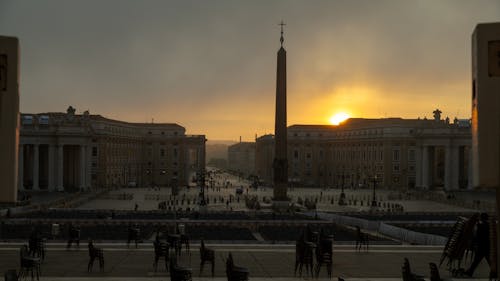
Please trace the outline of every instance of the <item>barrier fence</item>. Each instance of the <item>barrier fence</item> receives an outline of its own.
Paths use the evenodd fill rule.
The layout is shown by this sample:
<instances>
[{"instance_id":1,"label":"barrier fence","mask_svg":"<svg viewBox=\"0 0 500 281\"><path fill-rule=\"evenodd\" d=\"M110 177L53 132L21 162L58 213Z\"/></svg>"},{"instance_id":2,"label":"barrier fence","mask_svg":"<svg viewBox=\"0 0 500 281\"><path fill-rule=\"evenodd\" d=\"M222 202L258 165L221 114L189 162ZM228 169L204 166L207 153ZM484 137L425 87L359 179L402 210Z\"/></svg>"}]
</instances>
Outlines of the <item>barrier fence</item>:
<instances>
[{"instance_id":1,"label":"barrier fence","mask_svg":"<svg viewBox=\"0 0 500 281\"><path fill-rule=\"evenodd\" d=\"M378 221L373 221L364 219L345 216L336 214L324 213L312 213L310 212L306 215L313 216L317 216L318 218L353 227L357 226L364 230L373 231L410 244L429 245L445 245L447 240L446 237L430 234L422 233L391 225Z\"/></svg>"}]
</instances>

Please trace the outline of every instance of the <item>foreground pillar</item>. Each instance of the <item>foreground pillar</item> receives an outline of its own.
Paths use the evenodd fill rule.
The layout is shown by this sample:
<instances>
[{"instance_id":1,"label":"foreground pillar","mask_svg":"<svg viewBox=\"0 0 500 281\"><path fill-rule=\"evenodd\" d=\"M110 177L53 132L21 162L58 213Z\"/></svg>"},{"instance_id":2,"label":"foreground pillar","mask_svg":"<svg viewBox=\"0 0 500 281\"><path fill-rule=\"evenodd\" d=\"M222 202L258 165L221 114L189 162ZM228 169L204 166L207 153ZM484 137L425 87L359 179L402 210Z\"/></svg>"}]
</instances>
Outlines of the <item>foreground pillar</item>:
<instances>
[{"instance_id":1,"label":"foreground pillar","mask_svg":"<svg viewBox=\"0 0 500 281\"><path fill-rule=\"evenodd\" d=\"M1 181L0 188L0 203L14 203L17 201L18 179L18 156L19 134L19 71L19 43L17 38L11 37L0 36L0 137L0 177Z\"/></svg>"},{"instance_id":2,"label":"foreground pillar","mask_svg":"<svg viewBox=\"0 0 500 281\"><path fill-rule=\"evenodd\" d=\"M19 160L18 167L18 189L20 190L24 190L24 147L21 143L19 146L18 162Z\"/></svg>"},{"instance_id":3,"label":"foreground pillar","mask_svg":"<svg viewBox=\"0 0 500 281\"><path fill-rule=\"evenodd\" d=\"M472 138L473 160L473 186L479 188L489 188L496 189L497 209L497 220L500 215L500 100L499 96L500 82L500 22L492 23L478 24L475 29L472 35L472 115ZM497 258L498 248L496 252L492 251L492 270L496 272L499 265L499 259ZM500 247L500 224L497 224L497 247Z\"/></svg>"}]
</instances>

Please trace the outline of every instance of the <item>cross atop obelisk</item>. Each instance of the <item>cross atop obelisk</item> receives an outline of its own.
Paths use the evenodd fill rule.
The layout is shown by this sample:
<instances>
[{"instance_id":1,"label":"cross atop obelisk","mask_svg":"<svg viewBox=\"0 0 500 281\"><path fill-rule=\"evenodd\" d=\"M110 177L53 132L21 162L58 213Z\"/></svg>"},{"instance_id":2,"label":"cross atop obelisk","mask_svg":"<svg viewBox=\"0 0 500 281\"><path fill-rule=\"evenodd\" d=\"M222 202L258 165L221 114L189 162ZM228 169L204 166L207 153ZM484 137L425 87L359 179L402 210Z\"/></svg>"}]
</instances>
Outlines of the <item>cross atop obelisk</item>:
<instances>
[{"instance_id":1,"label":"cross atop obelisk","mask_svg":"<svg viewBox=\"0 0 500 281\"><path fill-rule=\"evenodd\" d=\"M280 39L281 45L277 55L277 64L276 97L275 126L275 155L273 163L273 180L274 184L273 197L275 209L285 209L288 205L287 189L288 183L288 173L287 150L287 106L286 89L287 85L286 78L286 51L283 47L283 26L285 25L282 20L280 24L281 30L281 34Z\"/></svg>"},{"instance_id":2,"label":"cross atop obelisk","mask_svg":"<svg viewBox=\"0 0 500 281\"><path fill-rule=\"evenodd\" d=\"M283 19L280 24L277 24L281 26L281 38L280 36L281 48L283 45L284 40L283 33L283 26L286 25L283 21Z\"/></svg>"}]
</instances>

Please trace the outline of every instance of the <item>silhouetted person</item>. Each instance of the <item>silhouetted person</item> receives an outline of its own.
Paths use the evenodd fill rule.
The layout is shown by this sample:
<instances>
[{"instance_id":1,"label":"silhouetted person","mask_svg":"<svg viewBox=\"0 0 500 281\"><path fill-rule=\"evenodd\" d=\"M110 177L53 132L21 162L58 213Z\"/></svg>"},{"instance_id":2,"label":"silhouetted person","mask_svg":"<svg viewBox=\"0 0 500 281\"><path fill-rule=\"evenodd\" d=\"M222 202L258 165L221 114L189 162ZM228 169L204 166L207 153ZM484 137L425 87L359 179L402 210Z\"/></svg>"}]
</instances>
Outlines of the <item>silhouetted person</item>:
<instances>
[{"instance_id":1,"label":"silhouetted person","mask_svg":"<svg viewBox=\"0 0 500 281\"><path fill-rule=\"evenodd\" d=\"M474 259L469 269L464 273L469 276L472 276L476 268L484 257L490 266L490 258L489 254L490 248L490 244L488 216L486 213L482 213L476 227L476 232L474 237L474 241L475 252Z\"/></svg>"},{"instance_id":2,"label":"silhouetted person","mask_svg":"<svg viewBox=\"0 0 500 281\"><path fill-rule=\"evenodd\" d=\"M93 264L95 259L97 258L99 262L99 265L101 272L104 270L104 263L103 250L99 248L95 247L92 240L89 240L88 244L89 258L88 268L88 272L91 272L92 270Z\"/></svg>"},{"instance_id":3,"label":"silhouetted person","mask_svg":"<svg viewBox=\"0 0 500 281\"><path fill-rule=\"evenodd\" d=\"M127 247L129 247L131 241L135 241L135 245L136 249L138 247L139 237L139 229L136 225L132 226L130 223L128 227L128 232Z\"/></svg>"},{"instance_id":4,"label":"silhouetted person","mask_svg":"<svg viewBox=\"0 0 500 281\"><path fill-rule=\"evenodd\" d=\"M68 250L71 246L73 242L75 242L77 246L77 248L79 248L80 238L80 230L76 227L74 225L70 224L68 231L68 239L67 248Z\"/></svg>"},{"instance_id":5,"label":"silhouetted person","mask_svg":"<svg viewBox=\"0 0 500 281\"><path fill-rule=\"evenodd\" d=\"M34 255L36 253L38 245L38 242L40 238L40 234L38 228L36 227L34 227L31 232L30 235L28 243L29 247L29 253L30 255Z\"/></svg>"}]
</instances>

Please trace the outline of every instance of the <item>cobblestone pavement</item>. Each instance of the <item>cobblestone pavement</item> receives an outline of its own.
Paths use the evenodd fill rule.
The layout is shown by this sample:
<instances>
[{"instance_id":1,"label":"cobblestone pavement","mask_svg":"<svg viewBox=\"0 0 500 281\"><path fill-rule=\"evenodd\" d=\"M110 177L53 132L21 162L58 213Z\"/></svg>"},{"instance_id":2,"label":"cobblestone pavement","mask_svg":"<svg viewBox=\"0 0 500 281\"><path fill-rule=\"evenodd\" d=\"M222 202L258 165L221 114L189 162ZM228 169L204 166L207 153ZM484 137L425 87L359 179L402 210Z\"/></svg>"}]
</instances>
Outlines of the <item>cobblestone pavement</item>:
<instances>
[{"instance_id":1,"label":"cobblestone pavement","mask_svg":"<svg viewBox=\"0 0 500 281\"><path fill-rule=\"evenodd\" d=\"M371 208L366 204L371 203L373 191L368 189L348 190L344 191L348 199L357 200L356 205L339 206L338 201L341 191L337 189L303 188L293 188L287 193L295 202L299 197L303 199L308 198L313 199L318 198L318 202L317 207L318 211L348 212L363 211L367 211ZM127 193L133 195L132 200L104 199L96 199L79 206L78 209L104 209L133 210L136 203L140 210L154 210L158 209L158 203L170 197L171 192L170 188L165 187L160 189L144 188L126 188L113 191L110 193L116 195ZM248 210L245 206L244 199L237 202L236 189L242 186L245 194L258 196L261 203L264 197L268 199L272 197L272 188L265 187L261 187L257 190L249 188L247 193L247 183L243 182L239 186L236 182L232 187L216 189L207 188L205 192L209 199L208 211L227 210L244 211ZM394 204L401 204L406 212L469 212L475 210L471 209L427 200L401 200L393 199L389 200L389 195L394 193L393 191L383 190L379 190L376 197L378 201ZM185 204L176 206L184 209L188 208L197 209L196 201L192 200L197 198L199 189L193 187L187 188L184 187L180 190L178 198L185 196L190 199L191 203L190 205ZM234 196L230 204L225 203L230 196ZM218 201L220 197L224 198L223 202ZM360 201L364 202L362 207ZM216 198L217 202L213 203Z\"/></svg>"},{"instance_id":2,"label":"cobblestone pavement","mask_svg":"<svg viewBox=\"0 0 500 281\"><path fill-rule=\"evenodd\" d=\"M171 280L165 277L51 277L43 277L43 276L39 279L42 281L96 281L100 280L107 281L162 281ZM334 276L333 278L329 278L321 277L317 279L308 277L288 277L284 278L278 277L269 278L263 277L249 277L250 280L255 281L287 281L316 280L320 281L333 280L339 280ZM344 280L349 281L401 281L401 278L351 278L345 277ZM227 281L227 277L193 277L193 281ZM473 280L488 281L488 278L469 278L465 279L455 278L450 278L445 281L458 280ZM426 280L430 280L428 277Z\"/></svg>"},{"instance_id":3,"label":"cobblestone pavement","mask_svg":"<svg viewBox=\"0 0 500 281\"><path fill-rule=\"evenodd\" d=\"M66 280L128 280L161 280L165 280L168 274L164 269L164 264L160 262L158 272L154 272L152 263L154 255L152 244L141 244L139 248L132 248L128 249L124 243L118 243L96 244L104 250L105 264L104 272L98 272L98 266L94 265L94 272L90 273L86 272L88 257L86 246L76 249L66 250L64 243L48 243L47 248L47 256L42 265L43 280L61 281ZM367 252L355 252L353 245L336 245L334 248L333 277L341 276L350 280L400 280L403 257L409 257L412 271L416 273L428 276L429 272L429 261L439 264L442 248L430 246L402 246L398 245L386 246L378 245L374 246ZM250 272L251 280L269 280L269 278L284 278L281 280L292 280L294 276L293 271L295 256L295 250L293 245L253 245L217 244L207 245L216 250L216 261L215 274L217 279L210 279L208 265L200 276L199 271L199 245L195 244L191 248L190 256L184 251L179 260L179 264L191 267L196 280L222 280L225 275L225 259L230 251L237 265L247 267ZM0 272L19 268L19 243L0 243ZM487 278L488 265L484 261L476 272L476 277ZM449 279L449 274L444 265L440 269L441 277ZM323 267L319 277L327 278Z\"/></svg>"},{"instance_id":4,"label":"cobblestone pavement","mask_svg":"<svg viewBox=\"0 0 500 281\"><path fill-rule=\"evenodd\" d=\"M372 199L373 190L371 188L357 189L346 188L345 193L349 202L351 198L353 204L346 206L338 206L338 199L341 193L341 189L311 188L289 187L288 195L295 201L299 198L318 199L317 207L319 211L349 212L356 211L365 211L369 210L368 204ZM205 193L211 201L208 206L208 210L247 210L243 201L236 202L236 188L243 188L243 194L258 196L261 203L264 197L268 199L272 197L272 187L261 187L257 189L249 188L251 182L223 172L214 179L215 188L207 187ZM78 207L80 209L106 209L133 210L137 202L139 210L157 210L159 202L170 196L172 189L165 187L160 188L124 188L116 190L110 192L111 196L127 193L132 195L132 200L121 200L114 198L98 199L92 200ZM445 204L427 200L400 200L395 191L378 188L376 194L377 201L388 203L396 203L402 205L405 212L465 212L474 210L460 205ZM55 198L63 198L65 194L57 193L32 192L35 203L49 201ZM460 200L464 197L491 203L492 197L490 193L480 192L459 194ZM200 188L192 187L188 188L182 187L179 192L179 199L183 196L191 199L196 199ZM198 204L192 200L190 206L185 203L176 207L196 209ZM225 203L230 196L234 196L229 205ZM224 202L213 200L223 196ZM364 201L364 206L361 206L360 201ZM357 201L355 206L353 200Z\"/></svg>"}]
</instances>

